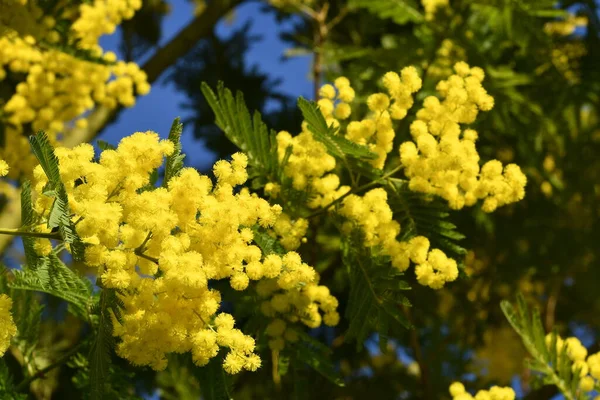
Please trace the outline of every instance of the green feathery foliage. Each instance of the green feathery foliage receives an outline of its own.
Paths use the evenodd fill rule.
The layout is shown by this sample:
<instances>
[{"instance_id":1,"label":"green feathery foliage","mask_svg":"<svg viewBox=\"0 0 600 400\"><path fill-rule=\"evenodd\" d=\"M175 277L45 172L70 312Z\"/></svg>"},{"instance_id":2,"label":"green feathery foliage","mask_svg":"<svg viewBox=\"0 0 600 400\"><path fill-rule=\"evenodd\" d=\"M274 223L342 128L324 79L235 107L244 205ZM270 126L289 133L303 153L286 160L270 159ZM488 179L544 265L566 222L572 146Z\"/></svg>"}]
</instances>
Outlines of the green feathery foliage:
<instances>
[{"instance_id":1,"label":"green feathery foliage","mask_svg":"<svg viewBox=\"0 0 600 400\"><path fill-rule=\"evenodd\" d=\"M345 338L349 340L354 339L359 350L362 346L367 337L374 331L378 332L384 343L392 324L400 325L410 329L411 324L403 313L403 307L410 307L410 302L403 292L410 289L409 283L399 278L404 274L391 267L388 257L375 254L368 254L373 251L364 248L362 235L359 231L355 230L348 239L342 242L343 261L348 273L350 285L350 289L346 313L349 325Z\"/></svg>"},{"instance_id":2,"label":"green feathery foliage","mask_svg":"<svg viewBox=\"0 0 600 400\"><path fill-rule=\"evenodd\" d=\"M339 372L335 367L331 360L331 349L304 332L298 331L299 339L296 343L291 343L293 359L288 362L296 364L296 360L305 364L316 371L332 383L340 387L344 386L343 380Z\"/></svg>"},{"instance_id":3,"label":"green feathery foliage","mask_svg":"<svg viewBox=\"0 0 600 400\"><path fill-rule=\"evenodd\" d=\"M121 310L124 306L114 289L102 289L98 299L98 303L94 305L93 311L97 320L95 324L95 333L88 358L89 362L89 368L90 398L93 400L99 400L103 399L111 384L111 376L110 372L113 350L115 345L113 335L113 322L111 314L115 316L117 320L121 320Z\"/></svg>"},{"instance_id":4,"label":"green feathery foliage","mask_svg":"<svg viewBox=\"0 0 600 400\"><path fill-rule=\"evenodd\" d=\"M329 154L335 157L343 160L347 163L347 158L368 159L374 159L378 156L369 150L368 147L357 144L343 137L336 134L337 129L327 125L326 121L316 103L300 97L298 100L298 106L302 112L309 129L313 134L314 138L324 144Z\"/></svg>"},{"instance_id":5,"label":"green feathery foliage","mask_svg":"<svg viewBox=\"0 0 600 400\"><path fill-rule=\"evenodd\" d=\"M18 393L15 383L8 367L4 358L0 358L0 398L7 400L24 400L28 399L28 395L24 393Z\"/></svg>"},{"instance_id":6,"label":"green feathery foliage","mask_svg":"<svg viewBox=\"0 0 600 400\"><path fill-rule=\"evenodd\" d=\"M467 250L457 243L466 237L457 230L457 226L448 220L450 215L448 205L443 200L426 196L420 193L409 191L407 182L394 179L389 181L386 188L389 194L389 203L394 213L395 218L402 227L400 239L404 241L419 235L427 237L430 241L433 247L441 249L450 257L455 259L461 265Z\"/></svg>"},{"instance_id":7,"label":"green feathery foliage","mask_svg":"<svg viewBox=\"0 0 600 400\"><path fill-rule=\"evenodd\" d=\"M390 19L400 25L406 24L410 22L422 22L424 18L414 0L349 0L349 6L355 9L366 9L366 10L382 19Z\"/></svg>"},{"instance_id":8,"label":"green feathery foliage","mask_svg":"<svg viewBox=\"0 0 600 400\"><path fill-rule=\"evenodd\" d=\"M254 236L253 240L260 248L265 255L274 254L282 255L287 252L277 239L268 234L265 229L259 226L253 226L253 232Z\"/></svg>"},{"instance_id":9,"label":"green feathery foliage","mask_svg":"<svg viewBox=\"0 0 600 400\"><path fill-rule=\"evenodd\" d=\"M546 336L538 308L530 310L523 297L518 295L516 308L509 302L505 300L501 302L502 311L511 325L521 338L524 345L532 358L527 364L528 368L541 374L543 383L554 385L560 390L567 400L582 400L587 399L586 393L579 389L580 376L579 371L573 371L572 362L567 355L567 346L565 342L559 350L557 345L558 337L556 331L552 331L550 345L546 344Z\"/></svg>"},{"instance_id":10,"label":"green feathery foliage","mask_svg":"<svg viewBox=\"0 0 600 400\"><path fill-rule=\"evenodd\" d=\"M52 146L47 136L43 131L39 131L36 135L30 136L29 140L32 150L43 169L48 179L48 183L44 189L44 194L53 197L54 201L51 208L48 220L48 228L58 228L58 229L64 241L70 245L73 259L77 261L83 260L84 244L79 237L71 220L67 193L60 176L58 159L55 154Z\"/></svg>"},{"instance_id":11,"label":"green feathery foliage","mask_svg":"<svg viewBox=\"0 0 600 400\"><path fill-rule=\"evenodd\" d=\"M97 140L97 144L101 151L108 150L116 150L117 147L103 140Z\"/></svg>"},{"instance_id":12,"label":"green feathery foliage","mask_svg":"<svg viewBox=\"0 0 600 400\"><path fill-rule=\"evenodd\" d=\"M9 287L14 289L34 291L46 293L64 300L68 302L73 308L74 313L84 319L87 319L90 298L92 290L90 282L86 279L79 276L62 262L54 252L48 256L43 258L43 262L38 265L36 269L25 268L23 271L13 270L14 276L14 280L9 283Z\"/></svg>"},{"instance_id":13,"label":"green feathery foliage","mask_svg":"<svg viewBox=\"0 0 600 400\"><path fill-rule=\"evenodd\" d=\"M224 357L222 353L211 359L207 365L201 368L195 367L193 369L194 374L200 385L200 389L202 394L202 398L208 400L229 400L233 399L232 395L233 391L233 387L230 376L226 374L222 366Z\"/></svg>"},{"instance_id":14,"label":"green feathery foliage","mask_svg":"<svg viewBox=\"0 0 600 400\"><path fill-rule=\"evenodd\" d=\"M236 145L239 149L247 154L249 166L253 169L256 174L265 177L275 177L283 166L279 165L277 153L277 143L274 131L269 129L262 120L259 112L255 111L252 117L245 104L243 93L237 92L235 98L231 91L225 87L223 83L219 82L216 93L204 82L201 89L216 117L215 123L224 133L230 141Z\"/></svg>"},{"instance_id":15,"label":"green feathery foliage","mask_svg":"<svg viewBox=\"0 0 600 400\"><path fill-rule=\"evenodd\" d=\"M174 144L175 149L173 153L167 157L165 171L164 179L162 183L163 187L166 187L171 178L177 176L183 167L183 161L186 155L182 153L181 141L181 137L183 126L178 116L173 122L169 133L168 140Z\"/></svg>"},{"instance_id":16,"label":"green feathery foliage","mask_svg":"<svg viewBox=\"0 0 600 400\"><path fill-rule=\"evenodd\" d=\"M22 229L28 230L31 229L36 221L35 214L33 208L31 193L31 185L29 181L25 181L21 188L21 223ZM22 238L27 265L27 268L36 269L42 261L42 257L37 254L34 249L34 240L32 237L24 236Z\"/></svg>"}]
</instances>

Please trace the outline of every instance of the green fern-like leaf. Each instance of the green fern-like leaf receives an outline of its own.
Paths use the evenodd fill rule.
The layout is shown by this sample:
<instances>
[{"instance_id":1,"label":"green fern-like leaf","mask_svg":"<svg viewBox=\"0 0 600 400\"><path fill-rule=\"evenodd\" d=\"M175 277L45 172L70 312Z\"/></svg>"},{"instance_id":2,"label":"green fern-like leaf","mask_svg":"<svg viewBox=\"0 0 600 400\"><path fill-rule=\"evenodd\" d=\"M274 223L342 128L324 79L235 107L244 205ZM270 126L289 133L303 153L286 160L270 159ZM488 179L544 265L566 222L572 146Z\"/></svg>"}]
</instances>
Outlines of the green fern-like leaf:
<instances>
[{"instance_id":1,"label":"green fern-like leaf","mask_svg":"<svg viewBox=\"0 0 600 400\"><path fill-rule=\"evenodd\" d=\"M17 328L17 335L14 340L22 353L28 356L31 355L38 342L40 330L41 317L43 306L38 300L34 293L30 291L17 290L13 290L11 294L13 301L13 306L12 313L14 317Z\"/></svg>"},{"instance_id":2,"label":"green fern-like leaf","mask_svg":"<svg viewBox=\"0 0 600 400\"><path fill-rule=\"evenodd\" d=\"M364 249L362 234L356 230L342 243L343 261L347 269L350 283L350 290L346 314L349 324L346 339L355 339L359 349L371 332L377 331L383 338L387 337L392 324L410 328L411 324L403 313L403 307L411 305L403 291L410 289L408 283L399 278L403 275L391 267L388 258L372 254L372 249Z\"/></svg>"},{"instance_id":3,"label":"green fern-like leaf","mask_svg":"<svg viewBox=\"0 0 600 400\"><path fill-rule=\"evenodd\" d=\"M203 399L210 400L231 400L232 398L233 389L231 379L224 370L222 365L224 359L223 354L220 354L216 357L212 358L206 366L200 368L196 367L193 368L194 374L199 383Z\"/></svg>"},{"instance_id":4,"label":"green fern-like leaf","mask_svg":"<svg viewBox=\"0 0 600 400\"><path fill-rule=\"evenodd\" d=\"M13 377L10 372L9 368L6 363L5 358L0 358L0 398L7 400L26 400L29 398L27 394L18 391L14 381Z\"/></svg>"},{"instance_id":5,"label":"green fern-like leaf","mask_svg":"<svg viewBox=\"0 0 600 400\"><path fill-rule=\"evenodd\" d=\"M253 227L254 241L260 248L265 255L274 254L282 255L286 253L286 251L276 238L269 235L265 229L258 226Z\"/></svg>"},{"instance_id":6,"label":"green fern-like leaf","mask_svg":"<svg viewBox=\"0 0 600 400\"><path fill-rule=\"evenodd\" d=\"M79 276L65 265L62 262L53 252L49 256L44 258L42 263L35 269L31 269L27 268L22 271L14 271L15 278L13 282L9 283L9 287L13 289L43 292L62 299L70 303L73 307L77 315L87 319L87 313L88 305L91 295L91 285L89 281Z\"/></svg>"},{"instance_id":7,"label":"green fern-like leaf","mask_svg":"<svg viewBox=\"0 0 600 400\"><path fill-rule=\"evenodd\" d=\"M267 125L263 122L260 113L256 111L252 117L245 103L242 92L237 92L236 96L220 82L218 85L216 94L207 84L203 83L201 89L216 118L215 123L224 133L230 141L247 154L249 161L249 166L257 171L259 175L274 179L279 169L277 150L277 144L274 131L268 129Z\"/></svg>"},{"instance_id":8,"label":"green fern-like leaf","mask_svg":"<svg viewBox=\"0 0 600 400\"><path fill-rule=\"evenodd\" d=\"M123 304L114 289L103 289L99 297L98 303L94 309L98 316L97 323L95 327L96 332L88 358L90 369L89 373L90 389L90 398L93 400L100 400L105 398L105 393L109 392L111 378L110 373L114 346L113 331L113 321L110 314L114 315L119 321L121 318L121 311Z\"/></svg>"},{"instance_id":9,"label":"green fern-like leaf","mask_svg":"<svg viewBox=\"0 0 600 400\"><path fill-rule=\"evenodd\" d=\"M183 161L186 154L182 154L181 137L183 126L178 116L173 122L170 131L168 138L174 145L175 149L173 153L167 157L166 163L165 176L163 182L163 186L166 187L171 178L177 176L183 167Z\"/></svg>"},{"instance_id":10,"label":"green fern-like leaf","mask_svg":"<svg viewBox=\"0 0 600 400\"><path fill-rule=\"evenodd\" d=\"M68 203L68 196L60 176L58 159L55 154L52 146L46 134L41 131L29 138L32 150L40 163L48 179L48 183L44 190L44 194L54 197L54 201L49 212L48 223L48 228L58 228L60 234L64 241L70 245L72 255L74 260L78 261L83 260L84 254L84 244L79 237L75 229L74 223L71 221Z\"/></svg>"},{"instance_id":11,"label":"green fern-like leaf","mask_svg":"<svg viewBox=\"0 0 600 400\"><path fill-rule=\"evenodd\" d=\"M366 9L366 10L382 19L390 19L397 24L402 25L411 22L422 22L424 19L414 0L351 0L349 4L352 8L359 9Z\"/></svg>"},{"instance_id":12,"label":"green fern-like leaf","mask_svg":"<svg viewBox=\"0 0 600 400\"><path fill-rule=\"evenodd\" d=\"M33 152L44 171L51 185L51 189L55 189L59 185L61 181L59 169L59 161L55 154L52 146L46 134L42 130L35 135L30 136L30 144Z\"/></svg>"},{"instance_id":13,"label":"green fern-like leaf","mask_svg":"<svg viewBox=\"0 0 600 400\"><path fill-rule=\"evenodd\" d=\"M306 364L324 377L332 383L341 387L345 386L342 378L339 372L333 364L330 357L331 351L328 347L304 332L298 332L300 340L292 345L295 359Z\"/></svg>"},{"instance_id":14,"label":"green fern-like leaf","mask_svg":"<svg viewBox=\"0 0 600 400\"><path fill-rule=\"evenodd\" d=\"M100 150L104 151L105 150L116 150L116 146L113 145L103 140L97 140L97 144L100 149Z\"/></svg>"},{"instance_id":15,"label":"green fern-like leaf","mask_svg":"<svg viewBox=\"0 0 600 400\"><path fill-rule=\"evenodd\" d=\"M31 185L29 181L25 181L22 185L21 192L21 225L23 229L28 230L34 225L36 219L32 204L31 189ZM30 237L24 236L22 238L25 255L28 267L34 269L40 264L42 258L34 251L34 239Z\"/></svg>"},{"instance_id":16,"label":"green fern-like leaf","mask_svg":"<svg viewBox=\"0 0 600 400\"><path fill-rule=\"evenodd\" d=\"M456 226L447 219L450 215L448 206L441 199L429 198L422 194L410 191L405 181L394 180L386 186L389 196L389 203L394 213L394 217L400 224L402 228L400 240L407 240L414 236L421 235L426 237L431 241L432 247L441 249L450 257L454 258L460 264L467 251L459 243L465 236L458 231Z\"/></svg>"},{"instance_id":17,"label":"green fern-like leaf","mask_svg":"<svg viewBox=\"0 0 600 400\"><path fill-rule=\"evenodd\" d=\"M501 309L509 322L520 337L525 347L533 359L528 366L534 370L542 374L542 379L545 384L551 384L556 386L568 400L581 400L586 399L586 395L579 388L580 375L572 370L572 362L567 354L566 342L560 349L557 348L558 336L555 330L551 334L549 347L546 343L545 334L538 309L530 310L523 297L519 294L516 308L508 301L501 301Z\"/></svg>"},{"instance_id":18,"label":"green fern-like leaf","mask_svg":"<svg viewBox=\"0 0 600 400\"><path fill-rule=\"evenodd\" d=\"M343 137L336 134L336 130L332 126L328 126L316 103L300 97L298 100L298 105L308 125L308 129L313 133L313 137L324 144L330 154L338 158L345 160L350 157L361 159L373 159L378 156L369 150L366 146L359 145Z\"/></svg>"}]
</instances>

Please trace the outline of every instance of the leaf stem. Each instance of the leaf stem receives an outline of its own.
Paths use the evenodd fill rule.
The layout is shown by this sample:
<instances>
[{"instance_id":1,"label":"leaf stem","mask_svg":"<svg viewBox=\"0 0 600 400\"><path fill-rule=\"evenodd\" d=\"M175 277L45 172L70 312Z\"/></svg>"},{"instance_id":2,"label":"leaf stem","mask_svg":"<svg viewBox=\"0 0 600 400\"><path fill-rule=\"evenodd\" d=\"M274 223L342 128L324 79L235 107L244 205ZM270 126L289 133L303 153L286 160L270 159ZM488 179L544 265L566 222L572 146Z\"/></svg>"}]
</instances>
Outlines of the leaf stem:
<instances>
[{"instance_id":1,"label":"leaf stem","mask_svg":"<svg viewBox=\"0 0 600 400\"><path fill-rule=\"evenodd\" d=\"M17 236L32 237L52 239L58 240L62 240L62 238L58 232L47 233L37 232L24 231L17 229L4 229L0 228L0 234L6 235Z\"/></svg>"},{"instance_id":2,"label":"leaf stem","mask_svg":"<svg viewBox=\"0 0 600 400\"><path fill-rule=\"evenodd\" d=\"M20 392L26 390L32 382L40 378L43 378L45 374L57 367L65 363L74 355L79 351L82 346L83 346L84 342L80 342L79 344L72 348L61 357L53 363L40 370L34 374L29 377L25 379L17 386L16 390Z\"/></svg>"}]
</instances>

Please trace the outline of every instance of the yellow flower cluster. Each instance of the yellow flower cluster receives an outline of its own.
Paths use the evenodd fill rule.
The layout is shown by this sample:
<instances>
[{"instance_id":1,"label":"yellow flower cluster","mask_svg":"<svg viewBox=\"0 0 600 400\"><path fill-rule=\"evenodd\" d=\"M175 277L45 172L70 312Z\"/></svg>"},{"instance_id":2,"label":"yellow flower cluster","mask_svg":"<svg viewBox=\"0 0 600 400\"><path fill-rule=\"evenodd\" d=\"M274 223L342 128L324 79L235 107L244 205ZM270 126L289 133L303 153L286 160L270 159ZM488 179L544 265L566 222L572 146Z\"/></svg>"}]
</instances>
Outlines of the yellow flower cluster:
<instances>
[{"instance_id":1,"label":"yellow flower cluster","mask_svg":"<svg viewBox=\"0 0 600 400\"><path fill-rule=\"evenodd\" d=\"M282 245L286 250L291 251L298 249L302 242L306 240L304 236L308 230L309 224L308 220L301 218L293 219L286 213L282 212L273 227L273 230Z\"/></svg>"},{"instance_id":2,"label":"yellow flower cluster","mask_svg":"<svg viewBox=\"0 0 600 400\"><path fill-rule=\"evenodd\" d=\"M450 6L449 5L449 0L420 0L423 6L425 11L425 18L429 21L433 20L438 9Z\"/></svg>"},{"instance_id":3,"label":"yellow flower cluster","mask_svg":"<svg viewBox=\"0 0 600 400\"><path fill-rule=\"evenodd\" d=\"M471 129L461 130L460 124L469 124L474 122L479 110L488 111L493 107L493 99L481 85L485 73L478 67L471 68L463 61L455 64L456 74L437 84L437 90L443 101L434 96L427 97L424 101L423 108L418 111L417 118L411 125L410 129L413 140L403 143L400 147L400 160L406 175L410 180L410 190L439 196L447 200L451 208L458 209L475 204L478 199L484 199L482 210L490 213L500 206L521 200L524 196L526 178L517 165L511 164L504 167L498 160L489 161L480 168L479 157L475 144L477 133Z\"/></svg>"},{"instance_id":4,"label":"yellow flower cluster","mask_svg":"<svg viewBox=\"0 0 600 400\"><path fill-rule=\"evenodd\" d=\"M489 390L481 390L477 392L475 396L472 395L466 391L464 385L459 382L455 382L450 385L449 391L453 399L454 400L515 400L516 395L513 389L509 387L492 386Z\"/></svg>"},{"instance_id":5,"label":"yellow flower cluster","mask_svg":"<svg viewBox=\"0 0 600 400\"><path fill-rule=\"evenodd\" d=\"M548 35L567 36L573 34L578 27L584 27L588 25L588 20L586 16L577 16L573 14L569 14L566 19L547 22L544 26L544 30Z\"/></svg>"},{"instance_id":6,"label":"yellow flower cluster","mask_svg":"<svg viewBox=\"0 0 600 400\"><path fill-rule=\"evenodd\" d=\"M113 24L106 21L121 21L124 17L131 18L136 7L141 6L141 0L107 0L103 7L96 6L104 1L97 0L94 5L82 4L79 18L69 16L77 13L75 9L67 7L60 16L44 16L42 11L33 5L32 22L36 29L27 35L21 35L20 31L9 26L9 32L0 37L0 82L10 74L12 80L21 80L5 100L0 97L1 121L6 127L6 143L0 153L13 167L10 177L15 178L32 170L35 162L29 151L26 136L34 131L45 130L53 140L59 132L65 132L66 124L76 119L75 125L80 128L87 127L87 119L79 118L98 104L112 109L119 105L129 107L135 105L135 94L143 95L148 93L150 89L145 73L134 63L116 62L116 54L108 52L103 57L110 65L83 60L48 46L44 42L56 42L62 39L55 22L59 18L75 18L73 29L67 32L67 41L74 43L78 40L98 56L102 56L102 50L97 43L97 33L76 31L76 26L88 26L94 20L99 24Z\"/></svg>"},{"instance_id":7,"label":"yellow flower cluster","mask_svg":"<svg viewBox=\"0 0 600 400\"><path fill-rule=\"evenodd\" d=\"M142 6L142 0L95 0L90 4L84 3L80 5L80 17L73 25L74 36L79 39L83 48L96 48L98 40L102 35L114 33L118 25L124 20L131 19L134 15Z\"/></svg>"},{"instance_id":8,"label":"yellow flower cluster","mask_svg":"<svg viewBox=\"0 0 600 400\"><path fill-rule=\"evenodd\" d=\"M420 89L422 82L414 66L402 69L400 74L389 72L383 78L383 84L389 93L376 93L368 97L367 102L371 114L361 121L352 121L345 128L345 137L353 142L367 146L379 156L370 162L374 167L382 170L388 154L393 148L394 137L393 120L400 120L406 117L407 111L413 104L412 94ZM302 133L294 137L287 131L279 132L277 136L279 158L283 160L287 148L291 146L292 151L284 170L285 174L291 178L293 187L298 190L307 190L312 194L308 205L311 209L325 206L348 192L349 187L340 185L339 176L331 172L336 166L335 158L327 153L326 147L320 142L314 139L313 134L308 130L307 123L302 123ZM339 128L342 122L351 116L351 108L350 103L354 101L355 92L347 78L339 77L332 84L326 84L321 87L317 104L328 125ZM268 195L277 196L280 188L271 182L265 189Z\"/></svg>"},{"instance_id":9,"label":"yellow flower cluster","mask_svg":"<svg viewBox=\"0 0 600 400\"><path fill-rule=\"evenodd\" d=\"M453 65L458 61L466 59L466 53L465 49L449 39L444 39L436 52L436 57L434 62L430 65L426 65L428 77L429 76L436 79L445 79L453 74Z\"/></svg>"},{"instance_id":10,"label":"yellow flower cluster","mask_svg":"<svg viewBox=\"0 0 600 400\"><path fill-rule=\"evenodd\" d=\"M551 54L552 63L557 70L572 84L576 84L580 82L580 59L587 54L587 49L583 43L579 42L568 42L566 43L558 44L552 49Z\"/></svg>"},{"instance_id":11,"label":"yellow flower cluster","mask_svg":"<svg viewBox=\"0 0 600 400\"><path fill-rule=\"evenodd\" d=\"M10 345L11 340L13 336L17 333L17 329L12 317L10 311L12 307L12 299L5 294L0 294L0 357L2 357Z\"/></svg>"},{"instance_id":12,"label":"yellow flower cluster","mask_svg":"<svg viewBox=\"0 0 600 400\"><path fill-rule=\"evenodd\" d=\"M293 325L299 322L311 328L315 328L324 323L329 326L334 326L338 324L340 317L337 311L338 303L337 299L331 295L327 287L318 285L318 276L312 268L301 262L300 256L294 252L290 252L282 257L272 254L265 258L265 265L273 265L272 269L280 269L284 271L277 278L260 281L257 285L257 294L264 299L261 304L261 310L263 314L273 319L266 329L266 334L270 337L269 346L274 350L284 349L285 341L295 342L298 337ZM320 311L324 314L322 317Z\"/></svg>"},{"instance_id":13,"label":"yellow flower cluster","mask_svg":"<svg viewBox=\"0 0 600 400\"><path fill-rule=\"evenodd\" d=\"M370 95L367 99L367 105L371 112L369 116L361 121L354 121L348 124L346 131L346 138L356 143L369 146L370 150L377 154L378 158L370 162L376 169L383 169L388 153L392 151L395 134L393 126L393 120L400 120L406 117L408 109L414 104L412 94L416 92L421 88L422 82L415 67L407 67L401 70L400 75L394 72L389 72L384 75L382 81L389 94L377 93Z\"/></svg>"},{"instance_id":14,"label":"yellow flower cluster","mask_svg":"<svg viewBox=\"0 0 600 400\"><path fill-rule=\"evenodd\" d=\"M58 148L54 151L59 159L61 178L65 184L78 233L88 245L85 252L85 264L98 268L103 287L119 289L125 306L122 325L115 321L115 333L121 340L117 348L118 354L136 365L148 365L158 370L167 366L167 353L191 351L196 364L204 365L219 352L219 347L228 347L230 351L224 361L224 369L233 374L243 369L254 370L260 366L260 359L254 353L254 340L233 327L233 317L217 313L221 300L221 292L208 287L209 280L228 279L233 290L245 290L252 280L266 279L275 283L277 289L294 301L296 313L308 326L318 326L322 317L314 315L310 302L300 302L306 296L301 294L317 282L316 271L301 261L297 253L288 253L282 258L272 255L264 257L260 248L253 244L252 226L273 227L281 212L281 206L273 206L245 188L236 189L247 180L247 157L241 153L234 154L231 161L218 161L213 168L216 184L192 168L184 168L163 187L155 188L149 185L150 174L163 163L163 158L174 151L171 141L160 141L156 133L134 133L122 140L116 150L103 150L98 162L93 162L94 152L91 145L84 144L72 149ZM34 170L36 198L35 209L43 218L47 218L52 199L42 194L47 180L40 166Z\"/></svg>"},{"instance_id":15,"label":"yellow flower cluster","mask_svg":"<svg viewBox=\"0 0 600 400\"><path fill-rule=\"evenodd\" d=\"M335 158L327 153L325 146L314 138L312 134L308 129L306 123L303 123L301 133L293 138L287 131L282 131L277 134L278 154L280 160L284 158L286 149L292 145L292 152L283 172L292 179L292 186L298 190L306 190L313 194L308 206L312 208L316 208L328 204L348 191L349 187L343 186L339 188L339 178L336 174L327 174L334 169L336 164ZM278 188L273 184L265 190L272 194L276 194Z\"/></svg>"},{"instance_id":16,"label":"yellow flower cluster","mask_svg":"<svg viewBox=\"0 0 600 400\"><path fill-rule=\"evenodd\" d=\"M411 261L416 264L415 273L420 284L435 289L441 289L446 282L454 281L458 276L458 269L456 261L448 257L439 249L430 249L430 243L428 239L422 236L417 236L406 242L401 242L396 239L400 232L400 224L393 220L392 212L387 202L387 192L381 188L377 188L368 192L362 197L355 195L349 195L343 201L338 213L348 219L342 228L347 234L356 224L360 227L365 239L365 246L379 248L383 254L391 257L392 266L403 272L409 267Z\"/></svg>"},{"instance_id":17,"label":"yellow flower cluster","mask_svg":"<svg viewBox=\"0 0 600 400\"><path fill-rule=\"evenodd\" d=\"M572 372L580 374L580 382L579 386L582 391L589 392L593 390L600 378L600 352L588 356L588 352L577 337L569 337L563 340L560 336L557 336L556 343L556 348L559 355L565 347L566 354L572 364ZM545 339L546 344L549 348L552 344L552 335L548 334Z\"/></svg>"}]
</instances>

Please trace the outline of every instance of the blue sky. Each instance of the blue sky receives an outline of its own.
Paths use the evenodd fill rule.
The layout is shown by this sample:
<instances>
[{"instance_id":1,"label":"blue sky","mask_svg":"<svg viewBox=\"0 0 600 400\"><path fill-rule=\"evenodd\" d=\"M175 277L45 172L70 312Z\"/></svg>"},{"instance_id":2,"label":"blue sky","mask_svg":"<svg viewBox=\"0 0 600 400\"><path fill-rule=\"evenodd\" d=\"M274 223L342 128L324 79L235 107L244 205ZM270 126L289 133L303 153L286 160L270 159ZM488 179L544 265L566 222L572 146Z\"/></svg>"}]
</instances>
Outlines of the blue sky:
<instances>
[{"instance_id":1,"label":"blue sky","mask_svg":"<svg viewBox=\"0 0 600 400\"><path fill-rule=\"evenodd\" d=\"M263 3L251 2L237 7L232 18L220 22L217 27L218 36L225 37L248 21L252 22L251 34L262 36L262 41L256 43L247 54L246 59L248 65L256 65L274 78L281 78L280 91L290 95L310 97L311 85L309 74L311 59L306 56L281 61L287 47L278 37L279 30L287 25L278 26L273 15L259 12ZM150 94L139 98L135 106L122 112L117 122L107 127L99 139L115 144L123 137L137 131L153 130L165 138L174 118L178 116L185 117L187 112L179 106L185 99L184 95L174 90L173 86L160 80L153 85ZM165 18L163 26L163 44L172 37L193 18L193 5L189 1L175 0L171 2L171 13ZM188 156L187 163L197 167L205 168L215 161L214 157L199 141L194 140L191 129L185 129L182 137L183 147ZM102 38L101 44L105 49L117 52L119 33Z\"/></svg>"}]
</instances>

